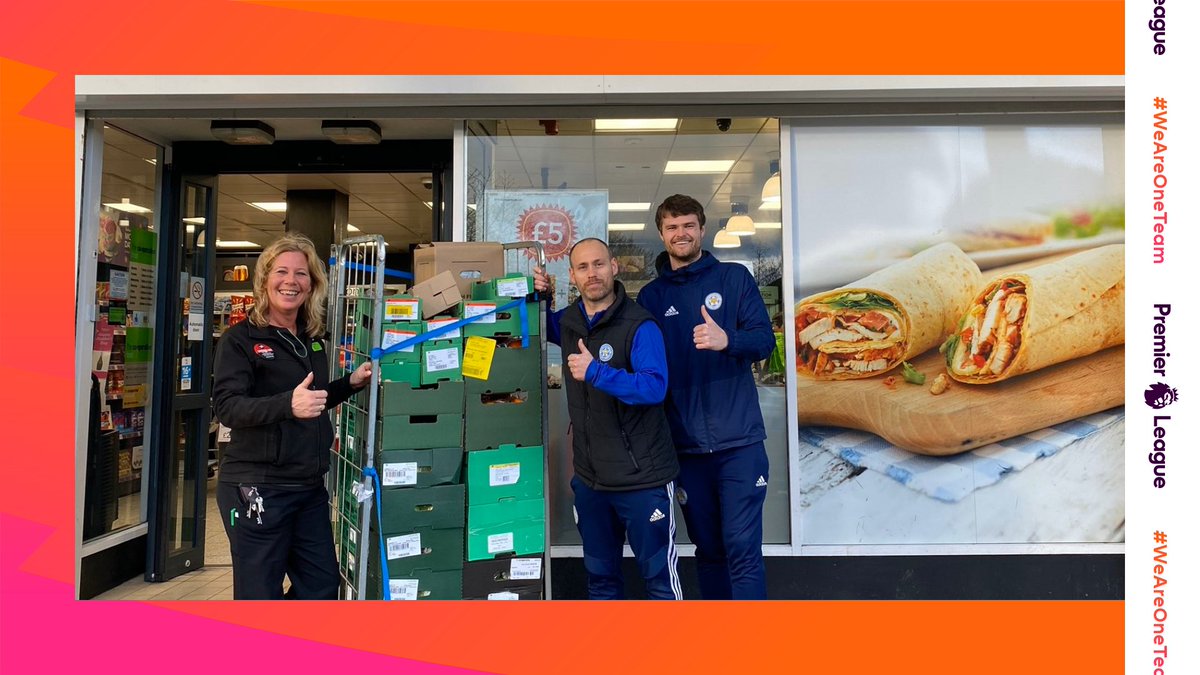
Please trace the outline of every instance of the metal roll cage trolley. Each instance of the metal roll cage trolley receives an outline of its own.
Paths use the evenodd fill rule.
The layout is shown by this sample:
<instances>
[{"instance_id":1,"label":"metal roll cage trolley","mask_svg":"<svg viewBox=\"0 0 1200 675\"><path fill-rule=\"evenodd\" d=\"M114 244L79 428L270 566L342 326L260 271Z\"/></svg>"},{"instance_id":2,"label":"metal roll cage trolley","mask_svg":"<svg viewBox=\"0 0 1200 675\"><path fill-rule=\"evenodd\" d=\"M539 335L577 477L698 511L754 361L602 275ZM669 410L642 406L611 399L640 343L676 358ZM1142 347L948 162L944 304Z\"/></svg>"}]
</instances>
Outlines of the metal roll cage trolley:
<instances>
[{"instance_id":1,"label":"metal roll cage trolley","mask_svg":"<svg viewBox=\"0 0 1200 675\"><path fill-rule=\"evenodd\" d=\"M389 295L386 276L411 283L413 274L386 268L387 244L381 235L367 235L350 238L331 247L330 276L333 286L327 309L334 348L329 350L330 372L341 376L369 359L373 365L370 385L339 406L334 421L338 423L327 481L342 584L341 599L368 599L368 563L373 547L378 545L370 535L373 512L381 518L379 477L374 466L381 379L381 362L385 304L377 301ZM547 378L545 312L541 310L539 336L541 354L543 485L549 485L548 406L544 403ZM503 245L507 273L510 252L529 251L517 260L535 261L546 270L545 254L540 242L517 242ZM550 599L549 536L549 499L545 499L544 521L546 533L542 562L544 598ZM361 440L341 432L343 416L355 413L365 422ZM368 304L372 320L365 334L356 323L361 304ZM384 572L382 598L389 599L385 550L378 553ZM441 330L390 347L388 352L435 337ZM522 327L526 319L526 298L508 304L520 310ZM369 349L355 342L356 332L360 338L369 334ZM447 329L481 319L475 317L457 322ZM525 330L523 348L527 348L530 337Z\"/></svg>"}]
</instances>

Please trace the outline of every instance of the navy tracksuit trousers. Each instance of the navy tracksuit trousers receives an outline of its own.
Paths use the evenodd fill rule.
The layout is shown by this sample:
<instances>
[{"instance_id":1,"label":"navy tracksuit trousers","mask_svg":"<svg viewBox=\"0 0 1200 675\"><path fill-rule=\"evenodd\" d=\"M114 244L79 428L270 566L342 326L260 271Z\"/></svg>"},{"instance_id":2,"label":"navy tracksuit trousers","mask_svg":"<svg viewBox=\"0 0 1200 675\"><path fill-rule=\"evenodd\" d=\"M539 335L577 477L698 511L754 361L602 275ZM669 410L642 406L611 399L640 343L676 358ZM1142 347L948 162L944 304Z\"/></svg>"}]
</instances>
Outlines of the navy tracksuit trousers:
<instances>
[{"instance_id":1,"label":"navy tracksuit trousers","mask_svg":"<svg viewBox=\"0 0 1200 675\"><path fill-rule=\"evenodd\" d=\"M659 487L628 491L600 491L591 489L576 476L570 481L573 490L576 522L582 539L590 599L625 599L625 592L621 564L626 534L646 585L649 599L683 599L677 569L678 554L675 545L675 524L673 504L675 488L673 482Z\"/></svg>"},{"instance_id":2,"label":"navy tracksuit trousers","mask_svg":"<svg viewBox=\"0 0 1200 675\"><path fill-rule=\"evenodd\" d=\"M764 443L760 442L751 445L703 454L680 453L679 498L690 540L696 545L697 570L702 599L709 600L732 599L745 600L766 598L765 569L762 553L763 511L769 477L769 466Z\"/></svg>"}]
</instances>

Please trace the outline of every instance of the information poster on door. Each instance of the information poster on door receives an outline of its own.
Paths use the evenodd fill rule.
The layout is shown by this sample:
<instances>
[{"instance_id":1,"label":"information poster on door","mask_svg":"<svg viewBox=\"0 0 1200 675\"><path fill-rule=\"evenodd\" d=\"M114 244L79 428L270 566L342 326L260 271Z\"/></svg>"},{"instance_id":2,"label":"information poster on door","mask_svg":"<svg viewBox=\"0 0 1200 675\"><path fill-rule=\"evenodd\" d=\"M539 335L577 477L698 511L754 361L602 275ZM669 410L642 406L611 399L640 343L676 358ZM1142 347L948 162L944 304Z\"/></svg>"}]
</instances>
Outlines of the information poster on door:
<instances>
[{"instance_id":1,"label":"information poster on door","mask_svg":"<svg viewBox=\"0 0 1200 675\"><path fill-rule=\"evenodd\" d=\"M607 241L608 208L608 190L488 190L484 196L483 228L482 240L505 243L521 241L535 241L542 244L547 260L547 272L551 277L554 290L553 306L560 309L569 302L568 254L574 243L587 238L597 238Z\"/></svg>"}]
</instances>

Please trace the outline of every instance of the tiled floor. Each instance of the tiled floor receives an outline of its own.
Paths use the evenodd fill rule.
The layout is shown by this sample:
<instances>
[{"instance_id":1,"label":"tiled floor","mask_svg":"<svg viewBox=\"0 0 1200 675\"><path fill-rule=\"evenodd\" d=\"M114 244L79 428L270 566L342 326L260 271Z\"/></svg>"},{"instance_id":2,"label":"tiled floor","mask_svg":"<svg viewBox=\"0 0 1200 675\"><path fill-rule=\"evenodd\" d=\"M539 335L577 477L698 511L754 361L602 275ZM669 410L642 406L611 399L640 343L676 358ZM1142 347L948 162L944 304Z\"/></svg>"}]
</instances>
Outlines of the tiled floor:
<instances>
[{"instance_id":1,"label":"tiled floor","mask_svg":"<svg viewBox=\"0 0 1200 675\"><path fill-rule=\"evenodd\" d=\"M206 522L205 567L166 582L158 583L145 582L140 575L95 598L101 600L232 600L232 575L228 539L223 528L215 498L216 480L212 479L208 484L208 500Z\"/></svg>"}]
</instances>

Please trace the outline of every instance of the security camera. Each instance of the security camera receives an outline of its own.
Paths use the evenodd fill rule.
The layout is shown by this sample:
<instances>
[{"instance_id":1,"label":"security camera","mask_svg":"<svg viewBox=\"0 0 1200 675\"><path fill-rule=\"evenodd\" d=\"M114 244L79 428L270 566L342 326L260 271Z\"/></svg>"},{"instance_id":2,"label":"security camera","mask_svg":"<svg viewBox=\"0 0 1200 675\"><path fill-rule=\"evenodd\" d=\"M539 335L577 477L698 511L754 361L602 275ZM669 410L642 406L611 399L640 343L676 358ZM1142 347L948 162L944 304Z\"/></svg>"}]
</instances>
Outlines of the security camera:
<instances>
[{"instance_id":1,"label":"security camera","mask_svg":"<svg viewBox=\"0 0 1200 675\"><path fill-rule=\"evenodd\" d=\"M421 185L427 190L431 190L433 185L433 181L431 177L422 177L421 180Z\"/></svg>"},{"instance_id":2,"label":"security camera","mask_svg":"<svg viewBox=\"0 0 1200 675\"><path fill-rule=\"evenodd\" d=\"M731 124L732 120L729 118L716 118L716 126L719 131L723 132L727 132L731 128Z\"/></svg>"}]
</instances>

